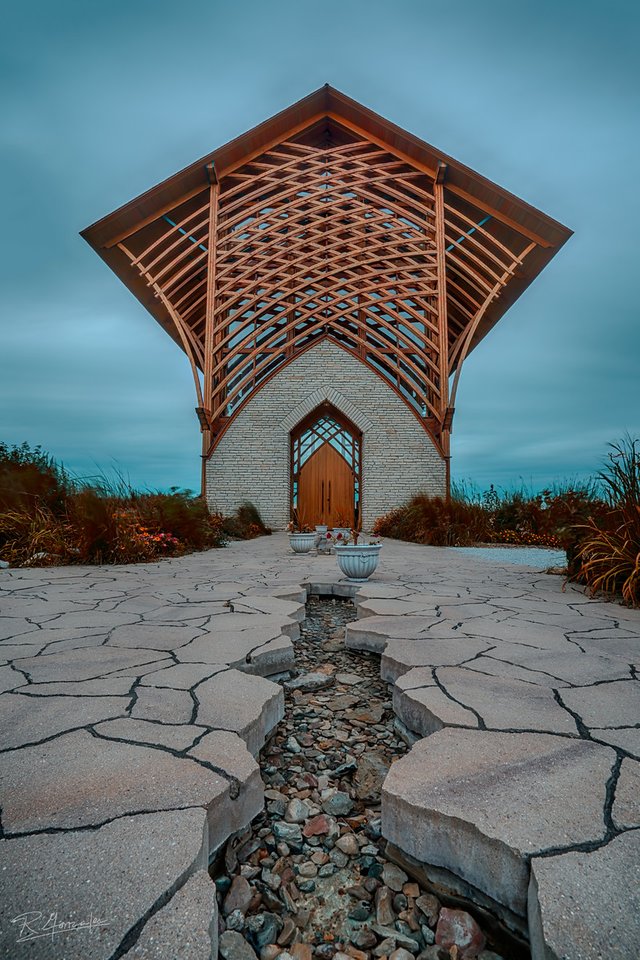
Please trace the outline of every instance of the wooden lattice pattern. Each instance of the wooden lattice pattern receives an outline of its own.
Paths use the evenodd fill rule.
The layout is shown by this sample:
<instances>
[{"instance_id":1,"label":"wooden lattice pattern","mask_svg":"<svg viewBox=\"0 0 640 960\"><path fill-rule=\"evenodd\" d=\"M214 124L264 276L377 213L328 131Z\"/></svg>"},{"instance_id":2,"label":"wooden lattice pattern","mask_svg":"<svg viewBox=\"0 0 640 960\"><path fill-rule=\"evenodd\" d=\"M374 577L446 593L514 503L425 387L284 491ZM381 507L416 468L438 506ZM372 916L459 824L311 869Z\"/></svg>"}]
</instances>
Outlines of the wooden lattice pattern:
<instances>
[{"instance_id":1,"label":"wooden lattice pattern","mask_svg":"<svg viewBox=\"0 0 640 960\"><path fill-rule=\"evenodd\" d=\"M433 198L422 195L415 183L420 175L385 152L365 142L325 148L287 142L229 177L233 184L221 194L219 210L215 326L227 330L214 349L213 410L224 406L229 415L241 399L297 350L327 334L368 361L387 377L423 415L436 413L439 394L436 252L434 234Z\"/></svg>"},{"instance_id":2,"label":"wooden lattice pattern","mask_svg":"<svg viewBox=\"0 0 640 960\"><path fill-rule=\"evenodd\" d=\"M537 244L446 188L444 167L432 177L383 146L353 133L334 142L326 132L321 142L304 142L298 137L288 138L213 180L209 189L195 191L117 245L165 309L191 361L202 428L212 445L254 391L299 354L324 337L331 338L370 367L401 396L446 454L457 377L482 318ZM450 396L449 376L456 373Z\"/></svg>"}]
</instances>

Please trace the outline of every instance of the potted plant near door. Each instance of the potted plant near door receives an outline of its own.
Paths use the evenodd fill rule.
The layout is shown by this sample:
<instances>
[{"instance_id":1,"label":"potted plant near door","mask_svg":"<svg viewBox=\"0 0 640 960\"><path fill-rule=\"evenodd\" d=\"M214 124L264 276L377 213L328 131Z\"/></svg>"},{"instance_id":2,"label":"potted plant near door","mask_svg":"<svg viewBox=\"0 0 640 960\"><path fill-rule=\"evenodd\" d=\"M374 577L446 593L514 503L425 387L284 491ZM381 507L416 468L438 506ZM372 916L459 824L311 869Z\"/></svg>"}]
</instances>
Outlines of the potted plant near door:
<instances>
[{"instance_id":1,"label":"potted plant near door","mask_svg":"<svg viewBox=\"0 0 640 960\"><path fill-rule=\"evenodd\" d=\"M343 513L337 513L335 525L332 528L332 533L334 540L339 537L346 539L350 537L351 533L351 525Z\"/></svg>"},{"instance_id":2,"label":"potted plant near door","mask_svg":"<svg viewBox=\"0 0 640 960\"><path fill-rule=\"evenodd\" d=\"M367 543L360 541L358 531L353 529L348 537L334 540L336 558L342 573L350 580L357 583L366 582L373 573L377 567L382 544L379 538L372 539Z\"/></svg>"},{"instance_id":3,"label":"potted plant near door","mask_svg":"<svg viewBox=\"0 0 640 960\"><path fill-rule=\"evenodd\" d=\"M288 524L287 529L289 533L289 541L291 549L295 553L308 553L315 546L316 540L316 531L304 522L304 518L301 518L294 509L292 521Z\"/></svg>"}]
</instances>

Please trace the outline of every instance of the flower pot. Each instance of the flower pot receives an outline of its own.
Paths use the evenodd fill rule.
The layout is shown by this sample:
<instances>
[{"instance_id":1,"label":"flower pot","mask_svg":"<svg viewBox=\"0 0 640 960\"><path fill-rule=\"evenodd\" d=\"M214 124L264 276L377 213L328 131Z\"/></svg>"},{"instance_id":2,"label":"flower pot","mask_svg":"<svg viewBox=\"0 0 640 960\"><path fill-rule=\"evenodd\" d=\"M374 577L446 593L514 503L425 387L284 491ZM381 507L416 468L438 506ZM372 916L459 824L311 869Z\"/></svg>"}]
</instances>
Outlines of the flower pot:
<instances>
[{"instance_id":1,"label":"flower pot","mask_svg":"<svg viewBox=\"0 0 640 960\"><path fill-rule=\"evenodd\" d=\"M315 546L316 534L315 532L295 532L289 534L289 540L291 548L294 553L307 553Z\"/></svg>"},{"instance_id":2,"label":"flower pot","mask_svg":"<svg viewBox=\"0 0 640 960\"><path fill-rule=\"evenodd\" d=\"M351 534L351 529L347 527L336 527L338 526L332 528L332 535L334 539L340 534L341 534L343 538L348 538Z\"/></svg>"},{"instance_id":3,"label":"flower pot","mask_svg":"<svg viewBox=\"0 0 640 960\"><path fill-rule=\"evenodd\" d=\"M345 576L353 582L365 582L375 570L378 564L380 551L382 544L359 544L342 546L336 545L335 552L339 567Z\"/></svg>"},{"instance_id":4,"label":"flower pot","mask_svg":"<svg viewBox=\"0 0 640 960\"><path fill-rule=\"evenodd\" d=\"M320 542L325 539L328 529L327 525L316 525L315 528L316 533L315 542L316 547L319 546Z\"/></svg>"}]
</instances>

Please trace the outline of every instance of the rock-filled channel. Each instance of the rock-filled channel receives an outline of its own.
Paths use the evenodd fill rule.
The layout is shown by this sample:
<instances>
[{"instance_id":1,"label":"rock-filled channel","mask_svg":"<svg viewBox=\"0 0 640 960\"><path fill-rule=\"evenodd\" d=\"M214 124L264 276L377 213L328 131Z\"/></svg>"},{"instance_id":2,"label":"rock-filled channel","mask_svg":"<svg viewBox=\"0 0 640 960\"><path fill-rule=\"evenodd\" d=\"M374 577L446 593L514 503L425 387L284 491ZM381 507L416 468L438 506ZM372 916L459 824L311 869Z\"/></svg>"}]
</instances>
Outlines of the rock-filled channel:
<instances>
[{"instance_id":1,"label":"rock-filled channel","mask_svg":"<svg viewBox=\"0 0 640 960\"><path fill-rule=\"evenodd\" d=\"M344 625L357 617L352 603L311 597L296 649L297 676L285 681L285 718L260 755L261 771L265 786L265 810L243 834L234 836L211 871L216 884L220 919L219 953L226 960L378 960L502 960L511 960L516 954L497 946L467 911L446 906L385 856L385 842L381 835L380 804L381 784L391 763L408 749L397 733L387 685L379 677L379 657L345 650Z\"/></svg>"}]
</instances>

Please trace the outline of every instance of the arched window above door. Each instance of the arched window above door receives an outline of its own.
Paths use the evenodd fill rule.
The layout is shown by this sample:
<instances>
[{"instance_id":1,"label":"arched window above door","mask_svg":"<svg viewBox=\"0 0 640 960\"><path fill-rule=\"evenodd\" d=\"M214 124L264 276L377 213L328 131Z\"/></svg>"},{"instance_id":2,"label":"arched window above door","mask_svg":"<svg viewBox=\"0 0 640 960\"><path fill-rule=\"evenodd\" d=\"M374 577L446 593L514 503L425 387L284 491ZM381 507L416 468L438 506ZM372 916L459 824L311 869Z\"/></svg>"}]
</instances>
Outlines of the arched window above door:
<instances>
[{"instance_id":1,"label":"arched window above door","mask_svg":"<svg viewBox=\"0 0 640 960\"><path fill-rule=\"evenodd\" d=\"M303 420L291 434L292 477L291 504L301 521L310 525L319 524L350 527L357 525L361 510L361 432L340 411L328 404L323 404Z\"/></svg>"}]
</instances>

